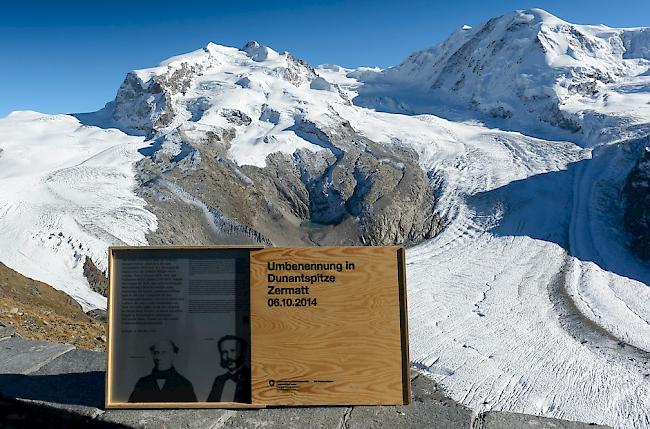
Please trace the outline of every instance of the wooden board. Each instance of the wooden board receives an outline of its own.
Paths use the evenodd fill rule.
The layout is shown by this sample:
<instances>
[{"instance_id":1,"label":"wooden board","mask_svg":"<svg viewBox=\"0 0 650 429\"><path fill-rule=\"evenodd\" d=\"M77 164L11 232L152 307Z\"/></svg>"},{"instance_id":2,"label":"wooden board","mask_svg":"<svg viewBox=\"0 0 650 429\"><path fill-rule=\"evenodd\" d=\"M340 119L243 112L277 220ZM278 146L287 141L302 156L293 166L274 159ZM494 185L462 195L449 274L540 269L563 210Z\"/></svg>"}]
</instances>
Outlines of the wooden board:
<instances>
[{"instance_id":1,"label":"wooden board","mask_svg":"<svg viewBox=\"0 0 650 429\"><path fill-rule=\"evenodd\" d=\"M407 404L410 400L410 389L406 315L406 302L403 247L380 247L268 248L251 252L251 294L252 394L253 404L268 405L352 405ZM334 282L320 278L311 284L303 278L286 278L297 282L278 281L277 277L269 278L270 274L277 276L334 276ZM295 264L341 264L333 267L296 266L289 270L277 270L277 264L286 262Z\"/></svg>"}]
</instances>

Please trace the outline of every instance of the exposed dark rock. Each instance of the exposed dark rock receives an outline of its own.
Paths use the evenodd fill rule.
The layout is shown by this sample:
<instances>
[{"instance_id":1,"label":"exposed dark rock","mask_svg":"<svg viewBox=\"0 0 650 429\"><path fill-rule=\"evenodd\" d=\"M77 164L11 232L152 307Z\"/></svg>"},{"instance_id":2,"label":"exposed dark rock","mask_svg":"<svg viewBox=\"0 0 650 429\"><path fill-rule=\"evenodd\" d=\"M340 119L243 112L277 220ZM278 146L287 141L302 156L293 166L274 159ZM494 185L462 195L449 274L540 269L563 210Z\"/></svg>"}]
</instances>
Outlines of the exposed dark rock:
<instances>
[{"instance_id":1,"label":"exposed dark rock","mask_svg":"<svg viewBox=\"0 0 650 429\"><path fill-rule=\"evenodd\" d=\"M642 155L636 165L629 174L623 191L626 205L624 218L625 226L631 237L631 248L643 259L650 260L650 148L646 147L643 151Z\"/></svg>"},{"instance_id":2,"label":"exposed dark rock","mask_svg":"<svg viewBox=\"0 0 650 429\"><path fill-rule=\"evenodd\" d=\"M155 144L139 164L141 183L138 193L149 202L151 211L158 217L158 229L147 238L153 244L194 243L260 243L284 245L308 244L333 245L411 243L435 236L440 227L440 219L435 213L433 189L426 174L417 163L417 154L412 150L396 145L379 144L360 135L345 121L333 128L322 129L314 123L298 118L291 130L302 138L325 150L313 151L301 149L290 155L278 152L269 155L263 168L249 165L239 166L227 158L227 151L236 133L235 129L214 129L205 133L194 133L190 136L179 129L160 138L179 145L181 153L192 154L183 157L156 150ZM229 111L232 118L245 121L251 119L240 111Z\"/></svg>"},{"instance_id":3,"label":"exposed dark rock","mask_svg":"<svg viewBox=\"0 0 650 429\"><path fill-rule=\"evenodd\" d=\"M139 78L135 72L130 72L126 76L117 93L114 103L113 118L128 128L143 132L150 132L153 127L153 123L157 117L161 114L159 106L161 105L163 96L160 92L161 88L157 85L145 85Z\"/></svg>"},{"instance_id":4,"label":"exposed dark rock","mask_svg":"<svg viewBox=\"0 0 650 429\"><path fill-rule=\"evenodd\" d=\"M98 320L105 323L107 322L107 314L106 310L98 309L94 309L87 312L86 313L88 316L96 320Z\"/></svg>"},{"instance_id":5,"label":"exposed dark rock","mask_svg":"<svg viewBox=\"0 0 650 429\"><path fill-rule=\"evenodd\" d=\"M224 109L221 111L221 115L226 118L228 122L232 123L234 125L250 125L252 121L250 117L244 113L238 110L234 109Z\"/></svg>"},{"instance_id":6,"label":"exposed dark rock","mask_svg":"<svg viewBox=\"0 0 650 429\"><path fill-rule=\"evenodd\" d=\"M104 273L97 268L90 257L86 256L83 267L83 273L86 278L87 279L91 289L105 297L107 296L108 292L108 280Z\"/></svg>"},{"instance_id":7,"label":"exposed dark rock","mask_svg":"<svg viewBox=\"0 0 650 429\"><path fill-rule=\"evenodd\" d=\"M16 329L11 326L7 326L7 325L1 322L0 323L0 340L14 336L16 333Z\"/></svg>"}]
</instances>

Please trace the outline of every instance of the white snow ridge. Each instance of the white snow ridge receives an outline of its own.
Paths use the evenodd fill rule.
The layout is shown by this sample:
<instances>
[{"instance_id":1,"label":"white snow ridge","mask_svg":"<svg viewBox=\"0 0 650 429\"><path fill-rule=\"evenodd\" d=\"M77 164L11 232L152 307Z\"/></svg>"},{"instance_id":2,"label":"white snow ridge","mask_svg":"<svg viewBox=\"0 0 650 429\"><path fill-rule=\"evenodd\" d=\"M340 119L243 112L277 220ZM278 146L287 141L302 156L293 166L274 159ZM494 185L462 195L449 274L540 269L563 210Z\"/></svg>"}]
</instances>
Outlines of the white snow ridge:
<instances>
[{"instance_id":1,"label":"white snow ridge","mask_svg":"<svg viewBox=\"0 0 650 429\"><path fill-rule=\"evenodd\" d=\"M538 9L511 12L478 25L464 25L439 45L413 54L396 67L350 69L330 64L315 69L290 55L250 41L242 50L211 44L202 49L166 60L157 67L130 72L115 97L101 112L77 116L15 112L0 121L0 261L22 273L66 291L87 308L105 307L105 299L90 290L81 268L86 255L104 270L108 244L144 244L161 221L136 193L139 177L134 165L145 157L166 156L190 170L205 161L184 141L193 139L225 148L220 162L232 164L244 186L254 186L246 173L267 167L278 152L295 157L336 153L316 132L323 129L334 135L344 128L384 147L415 152L435 192L435 211L443 220L443 229L433 238L408 246L407 271L411 357L414 364L441 384L453 398L477 410L505 410L628 428L650 428L650 265L631 252L624 224L625 202L621 196L629 173L650 142L650 28L621 29L569 23Z\"/></svg>"}]
</instances>

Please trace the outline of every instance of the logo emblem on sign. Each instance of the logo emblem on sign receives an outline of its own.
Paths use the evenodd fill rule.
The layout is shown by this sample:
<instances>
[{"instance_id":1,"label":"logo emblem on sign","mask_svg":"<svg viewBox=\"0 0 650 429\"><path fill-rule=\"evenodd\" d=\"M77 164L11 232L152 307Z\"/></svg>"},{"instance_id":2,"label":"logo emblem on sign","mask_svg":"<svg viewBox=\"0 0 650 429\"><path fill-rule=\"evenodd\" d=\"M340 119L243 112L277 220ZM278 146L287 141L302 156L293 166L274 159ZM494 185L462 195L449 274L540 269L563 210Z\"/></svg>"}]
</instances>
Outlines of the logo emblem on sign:
<instances>
[{"instance_id":1,"label":"logo emblem on sign","mask_svg":"<svg viewBox=\"0 0 650 429\"><path fill-rule=\"evenodd\" d=\"M268 382L269 386L273 387L275 384L275 380L269 380Z\"/></svg>"}]
</instances>

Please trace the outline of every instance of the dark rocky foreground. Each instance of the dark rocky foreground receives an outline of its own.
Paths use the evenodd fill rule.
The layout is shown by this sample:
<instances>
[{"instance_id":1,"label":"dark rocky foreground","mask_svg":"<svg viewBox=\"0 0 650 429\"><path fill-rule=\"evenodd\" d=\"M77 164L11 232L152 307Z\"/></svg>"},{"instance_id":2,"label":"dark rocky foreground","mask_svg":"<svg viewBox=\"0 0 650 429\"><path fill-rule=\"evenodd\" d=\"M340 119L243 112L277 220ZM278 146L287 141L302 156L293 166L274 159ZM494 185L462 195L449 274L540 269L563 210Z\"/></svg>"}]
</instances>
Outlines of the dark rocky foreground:
<instances>
[{"instance_id":1,"label":"dark rocky foreground","mask_svg":"<svg viewBox=\"0 0 650 429\"><path fill-rule=\"evenodd\" d=\"M574 429L600 426L520 414L501 412L476 413L452 400L430 379L416 371L412 372L413 401L409 406L276 408L253 410L103 410L105 368L106 358L105 353L73 348L73 346L25 339L15 335L14 329L0 326L0 428L211 428L422 428L453 429L457 428L480 429L499 428Z\"/></svg>"}]
</instances>

